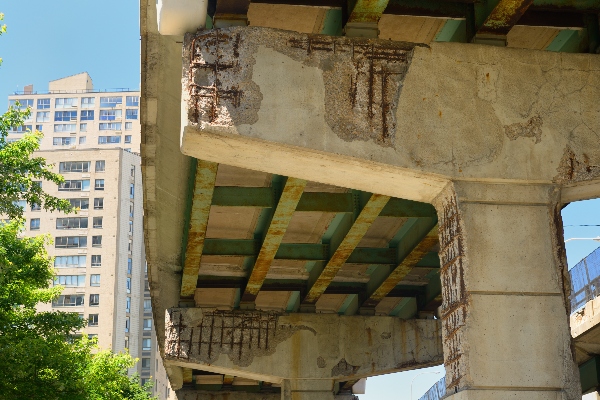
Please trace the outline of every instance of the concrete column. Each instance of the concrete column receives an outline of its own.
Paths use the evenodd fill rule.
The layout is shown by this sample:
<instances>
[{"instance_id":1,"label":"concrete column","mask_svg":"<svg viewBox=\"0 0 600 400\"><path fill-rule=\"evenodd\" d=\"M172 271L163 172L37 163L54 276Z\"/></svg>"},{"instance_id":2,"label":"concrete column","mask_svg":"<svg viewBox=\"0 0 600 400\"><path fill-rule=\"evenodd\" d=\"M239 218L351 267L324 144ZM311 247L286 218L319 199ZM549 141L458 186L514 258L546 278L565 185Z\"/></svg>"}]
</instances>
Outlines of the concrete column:
<instances>
[{"instance_id":1,"label":"concrete column","mask_svg":"<svg viewBox=\"0 0 600 400\"><path fill-rule=\"evenodd\" d=\"M442 325L447 393L452 400L501 400L581 399L578 371L574 362L569 329L568 291L569 285L560 214L560 192L550 185L524 185L490 184L460 182L449 185L435 201L439 216L441 275L443 290Z\"/></svg>"}]
</instances>

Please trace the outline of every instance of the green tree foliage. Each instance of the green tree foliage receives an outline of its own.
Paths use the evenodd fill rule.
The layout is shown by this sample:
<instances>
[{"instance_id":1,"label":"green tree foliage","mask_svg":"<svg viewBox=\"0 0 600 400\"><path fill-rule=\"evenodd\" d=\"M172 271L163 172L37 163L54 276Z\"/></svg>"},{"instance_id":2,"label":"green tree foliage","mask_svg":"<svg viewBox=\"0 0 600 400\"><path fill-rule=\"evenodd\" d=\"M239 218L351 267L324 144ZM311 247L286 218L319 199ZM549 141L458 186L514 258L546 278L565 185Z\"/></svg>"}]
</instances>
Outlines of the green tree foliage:
<instances>
[{"instance_id":1,"label":"green tree foliage","mask_svg":"<svg viewBox=\"0 0 600 400\"><path fill-rule=\"evenodd\" d=\"M23 111L12 108L0 117L0 214L7 215L11 218L21 217L23 210L13 202L23 199L30 205L37 204L50 211L57 210L67 212L71 210L70 203L66 200L46 194L38 183L43 180L57 184L63 183L64 179L61 175L51 171L44 158L40 157L33 157L33 152L39 149L39 142L42 138L42 133L37 131L26 133L20 140L10 143L6 142L6 138L11 127L22 126L25 119L30 113L29 109Z\"/></svg>"},{"instance_id":2,"label":"green tree foliage","mask_svg":"<svg viewBox=\"0 0 600 400\"><path fill-rule=\"evenodd\" d=\"M80 338L76 333L85 327L85 322L77 314L56 311L48 312L38 312L35 307L40 303L48 303L58 296L62 290L61 286L49 287L54 275L53 262L44 247L52 242L50 236L22 237L23 211L14 201L24 199L29 204L39 204L44 210L71 212L70 202L45 194L35 180L41 180L57 184L63 182L62 176L52 172L43 158L33 156L33 152L38 149L41 132L30 132L17 142L7 143L6 138L10 127L22 125L30 110L11 109L0 117L0 216L9 216L12 221L0 224L0 400L10 399L79 400L121 399L142 400L151 399L148 390L151 384L141 387L137 376L127 377L127 369L133 367L137 361L126 353L114 354L108 351L97 351L95 343L84 335ZM0 25L0 34L4 32L4 27Z\"/></svg>"}]
</instances>

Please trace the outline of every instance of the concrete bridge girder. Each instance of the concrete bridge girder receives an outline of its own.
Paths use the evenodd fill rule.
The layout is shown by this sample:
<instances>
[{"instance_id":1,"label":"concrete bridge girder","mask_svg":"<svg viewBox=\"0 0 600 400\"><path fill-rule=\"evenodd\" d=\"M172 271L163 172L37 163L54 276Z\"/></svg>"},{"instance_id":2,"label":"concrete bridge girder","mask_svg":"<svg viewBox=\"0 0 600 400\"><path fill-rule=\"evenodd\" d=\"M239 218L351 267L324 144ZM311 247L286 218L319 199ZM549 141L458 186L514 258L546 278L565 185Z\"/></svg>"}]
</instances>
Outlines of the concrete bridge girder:
<instances>
[{"instance_id":1,"label":"concrete bridge girder","mask_svg":"<svg viewBox=\"0 0 600 400\"><path fill-rule=\"evenodd\" d=\"M321 314L280 314L256 311L222 311L198 308L177 308L168 310L166 326L167 331L164 349L165 359L187 366L194 366L207 371L245 377L256 380L278 383L288 380L336 382L354 380L369 376L399 371L409 368L439 365L443 359L440 320L403 320L393 317L344 316Z\"/></svg>"}]
</instances>

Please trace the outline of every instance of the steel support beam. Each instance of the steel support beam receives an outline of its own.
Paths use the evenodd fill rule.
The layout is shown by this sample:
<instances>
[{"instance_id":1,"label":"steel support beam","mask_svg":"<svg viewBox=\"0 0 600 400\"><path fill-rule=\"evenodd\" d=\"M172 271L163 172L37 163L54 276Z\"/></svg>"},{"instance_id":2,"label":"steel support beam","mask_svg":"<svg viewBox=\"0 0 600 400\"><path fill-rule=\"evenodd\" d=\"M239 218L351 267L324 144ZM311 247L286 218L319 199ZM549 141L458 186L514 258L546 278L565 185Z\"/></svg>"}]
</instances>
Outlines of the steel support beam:
<instances>
[{"instance_id":1,"label":"steel support beam","mask_svg":"<svg viewBox=\"0 0 600 400\"><path fill-rule=\"evenodd\" d=\"M483 34L506 36L512 28L519 20L521 17L533 3L533 0L501 0L488 16L478 31L478 35Z\"/></svg>"},{"instance_id":2,"label":"steel support beam","mask_svg":"<svg viewBox=\"0 0 600 400\"><path fill-rule=\"evenodd\" d=\"M188 232L187 233L187 243L186 247L181 289L180 294L182 298L188 298L193 297L196 287L205 237L216 177L218 164L213 162L197 160L197 164Z\"/></svg>"},{"instance_id":3,"label":"steel support beam","mask_svg":"<svg viewBox=\"0 0 600 400\"><path fill-rule=\"evenodd\" d=\"M398 249L398 256L399 264L382 280L377 280L373 275L367 287L367 295L368 297L362 306L367 314L369 309L373 310L379 303L384 298L400 283L421 260L438 241L437 219L433 219L429 221L423 220L418 221L406 232L405 237Z\"/></svg>"},{"instance_id":4,"label":"steel support beam","mask_svg":"<svg viewBox=\"0 0 600 400\"><path fill-rule=\"evenodd\" d=\"M241 299L241 304L251 304L253 305L277 252L307 182L305 180L289 177L286 182L281 196L272 218L247 284Z\"/></svg>"},{"instance_id":5,"label":"steel support beam","mask_svg":"<svg viewBox=\"0 0 600 400\"><path fill-rule=\"evenodd\" d=\"M338 272L358 245L369 228L391 198L383 195L373 194L356 219L349 231L328 262L314 283L309 289L307 294L302 303L305 305L314 306Z\"/></svg>"},{"instance_id":6,"label":"steel support beam","mask_svg":"<svg viewBox=\"0 0 600 400\"><path fill-rule=\"evenodd\" d=\"M251 207L272 208L275 204L275 199L272 187L237 187L217 186L214 190L212 205L231 207ZM306 192L302 195L295 211L315 211L339 213L343 212L354 213L354 193ZM410 217L430 217L436 214L433 205L397 198L391 198L379 216L412 218Z\"/></svg>"},{"instance_id":7,"label":"steel support beam","mask_svg":"<svg viewBox=\"0 0 600 400\"><path fill-rule=\"evenodd\" d=\"M257 248L257 241L250 239L217 239L207 238L204 242L204 255L235 256L254 257L258 255ZM274 259L287 260L326 261L329 259L329 245L324 243L320 244L300 243L282 243L279 247ZM393 248L355 248L347 260L346 263L362 264L385 265L397 265L397 250ZM439 259L436 252L430 252L424 255L423 259L419 262L418 266L429 267L439 267Z\"/></svg>"},{"instance_id":8,"label":"steel support beam","mask_svg":"<svg viewBox=\"0 0 600 400\"><path fill-rule=\"evenodd\" d=\"M578 30L566 29L561 31L560 31L553 41L549 44L545 50L549 51L560 52L577 53L581 51L585 48L584 41L586 40L587 34L585 29Z\"/></svg>"}]
</instances>

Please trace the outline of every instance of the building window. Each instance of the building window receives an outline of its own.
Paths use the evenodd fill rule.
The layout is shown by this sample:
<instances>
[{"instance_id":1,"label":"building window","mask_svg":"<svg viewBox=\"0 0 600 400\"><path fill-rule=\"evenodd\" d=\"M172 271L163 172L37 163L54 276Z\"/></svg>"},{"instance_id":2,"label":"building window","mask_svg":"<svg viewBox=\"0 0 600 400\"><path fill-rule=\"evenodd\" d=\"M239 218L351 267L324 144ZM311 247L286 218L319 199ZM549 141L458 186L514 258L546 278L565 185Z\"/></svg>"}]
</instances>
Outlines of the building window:
<instances>
[{"instance_id":1,"label":"building window","mask_svg":"<svg viewBox=\"0 0 600 400\"><path fill-rule=\"evenodd\" d=\"M56 98L55 101L55 108L65 108L76 107L77 105L77 98Z\"/></svg>"},{"instance_id":2,"label":"building window","mask_svg":"<svg viewBox=\"0 0 600 400\"><path fill-rule=\"evenodd\" d=\"M94 108L95 102L95 98L93 97L82 97L81 100L81 107L84 108Z\"/></svg>"},{"instance_id":3,"label":"building window","mask_svg":"<svg viewBox=\"0 0 600 400\"><path fill-rule=\"evenodd\" d=\"M132 106L139 107L139 96L126 96L126 106Z\"/></svg>"},{"instance_id":4,"label":"building window","mask_svg":"<svg viewBox=\"0 0 600 400\"><path fill-rule=\"evenodd\" d=\"M152 328L152 319L148 318L149 319L144 319L143 324L143 330L151 330Z\"/></svg>"},{"instance_id":5,"label":"building window","mask_svg":"<svg viewBox=\"0 0 600 400\"><path fill-rule=\"evenodd\" d=\"M151 364L150 360L151 362L150 358L142 358L142 369L150 369Z\"/></svg>"},{"instance_id":6,"label":"building window","mask_svg":"<svg viewBox=\"0 0 600 400\"><path fill-rule=\"evenodd\" d=\"M127 277L126 280L126 293L131 293L131 278Z\"/></svg>"},{"instance_id":7,"label":"building window","mask_svg":"<svg viewBox=\"0 0 600 400\"><path fill-rule=\"evenodd\" d=\"M98 136L98 144L111 144L120 143L121 141L121 137L119 136Z\"/></svg>"},{"instance_id":8,"label":"building window","mask_svg":"<svg viewBox=\"0 0 600 400\"><path fill-rule=\"evenodd\" d=\"M133 246L132 241L133 240L129 239L128 244L128 251L130 255L132 252L132 248Z\"/></svg>"},{"instance_id":9,"label":"building window","mask_svg":"<svg viewBox=\"0 0 600 400\"><path fill-rule=\"evenodd\" d=\"M65 162L59 162L59 173L78 172L89 172L90 168L90 161L69 161Z\"/></svg>"},{"instance_id":10,"label":"building window","mask_svg":"<svg viewBox=\"0 0 600 400\"><path fill-rule=\"evenodd\" d=\"M56 256L54 260L54 268L86 268L86 256L82 255L78 256Z\"/></svg>"},{"instance_id":11,"label":"building window","mask_svg":"<svg viewBox=\"0 0 600 400\"><path fill-rule=\"evenodd\" d=\"M37 112L36 115L36 122L49 122L50 120L50 112L48 111L44 112Z\"/></svg>"},{"instance_id":12,"label":"building window","mask_svg":"<svg viewBox=\"0 0 600 400\"><path fill-rule=\"evenodd\" d=\"M126 312L130 312L131 304L131 299L130 297L126 297Z\"/></svg>"},{"instance_id":13,"label":"building window","mask_svg":"<svg viewBox=\"0 0 600 400\"><path fill-rule=\"evenodd\" d=\"M41 211L41 206L39 204L35 203L34 202L31 206L31 211Z\"/></svg>"},{"instance_id":14,"label":"building window","mask_svg":"<svg viewBox=\"0 0 600 400\"><path fill-rule=\"evenodd\" d=\"M137 120L138 118L138 109L126 109L126 119L131 120Z\"/></svg>"},{"instance_id":15,"label":"building window","mask_svg":"<svg viewBox=\"0 0 600 400\"><path fill-rule=\"evenodd\" d=\"M95 185L94 189L97 190L104 190L104 179L95 179Z\"/></svg>"},{"instance_id":16,"label":"building window","mask_svg":"<svg viewBox=\"0 0 600 400\"><path fill-rule=\"evenodd\" d=\"M143 303L145 313L146 311L150 311L152 310L151 301L152 300L146 299Z\"/></svg>"},{"instance_id":17,"label":"building window","mask_svg":"<svg viewBox=\"0 0 600 400\"><path fill-rule=\"evenodd\" d=\"M76 124L54 124L54 132L57 133L65 132L72 133L76 132Z\"/></svg>"},{"instance_id":18,"label":"building window","mask_svg":"<svg viewBox=\"0 0 600 400\"><path fill-rule=\"evenodd\" d=\"M98 315L100 314L89 314L88 322L88 326L98 326Z\"/></svg>"},{"instance_id":19,"label":"building window","mask_svg":"<svg viewBox=\"0 0 600 400\"><path fill-rule=\"evenodd\" d=\"M86 138L85 136L81 136L80 138L79 136L79 144L85 144L86 142Z\"/></svg>"},{"instance_id":20,"label":"building window","mask_svg":"<svg viewBox=\"0 0 600 400\"><path fill-rule=\"evenodd\" d=\"M90 294L90 298L89 303L90 306L98 306L99 304L99 294Z\"/></svg>"},{"instance_id":21,"label":"building window","mask_svg":"<svg viewBox=\"0 0 600 400\"><path fill-rule=\"evenodd\" d=\"M100 107L103 108L110 108L115 107L122 104L122 96L113 96L109 97L100 97Z\"/></svg>"},{"instance_id":22,"label":"building window","mask_svg":"<svg viewBox=\"0 0 600 400\"><path fill-rule=\"evenodd\" d=\"M125 135L124 143L131 143L131 140L132 136L130 135Z\"/></svg>"},{"instance_id":23,"label":"building window","mask_svg":"<svg viewBox=\"0 0 600 400\"><path fill-rule=\"evenodd\" d=\"M135 191L135 187L133 183L131 183L130 186L130 198L133 199L134 197Z\"/></svg>"},{"instance_id":24,"label":"building window","mask_svg":"<svg viewBox=\"0 0 600 400\"><path fill-rule=\"evenodd\" d=\"M122 117L122 110L100 110L99 120L102 121L113 121L117 119L121 119Z\"/></svg>"},{"instance_id":25,"label":"building window","mask_svg":"<svg viewBox=\"0 0 600 400\"><path fill-rule=\"evenodd\" d=\"M131 165L130 172L130 177L133 178L135 177L135 165Z\"/></svg>"},{"instance_id":26,"label":"building window","mask_svg":"<svg viewBox=\"0 0 600 400\"><path fill-rule=\"evenodd\" d=\"M20 200L16 201L13 201L12 204L19 207L23 210L25 209L27 203L26 200Z\"/></svg>"},{"instance_id":27,"label":"building window","mask_svg":"<svg viewBox=\"0 0 600 400\"><path fill-rule=\"evenodd\" d=\"M144 289L147 293L150 289L149 284L149 282L147 279L144 284Z\"/></svg>"},{"instance_id":28,"label":"building window","mask_svg":"<svg viewBox=\"0 0 600 400\"><path fill-rule=\"evenodd\" d=\"M133 221L129 221L129 235L133 235Z\"/></svg>"},{"instance_id":29,"label":"building window","mask_svg":"<svg viewBox=\"0 0 600 400\"><path fill-rule=\"evenodd\" d=\"M84 295L61 295L52 301L52 307L65 307L84 306Z\"/></svg>"},{"instance_id":30,"label":"building window","mask_svg":"<svg viewBox=\"0 0 600 400\"><path fill-rule=\"evenodd\" d=\"M103 198L94 198L94 209L97 210L102 210L103 208Z\"/></svg>"},{"instance_id":31,"label":"building window","mask_svg":"<svg viewBox=\"0 0 600 400\"><path fill-rule=\"evenodd\" d=\"M70 198L68 200L73 208L76 208L80 210L88 210L89 208L89 199Z\"/></svg>"},{"instance_id":32,"label":"building window","mask_svg":"<svg viewBox=\"0 0 600 400\"><path fill-rule=\"evenodd\" d=\"M61 285L67 287L81 287L85 286L85 275L57 275L54 280L54 285Z\"/></svg>"},{"instance_id":33,"label":"building window","mask_svg":"<svg viewBox=\"0 0 600 400\"><path fill-rule=\"evenodd\" d=\"M60 191L89 191L90 180L88 179L86 180L65 180L63 183L59 184L58 189Z\"/></svg>"},{"instance_id":34,"label":"building window","mask_svg":"<svg viewBox=\"0 0 600 400\"><path fill-rule=\"evenodd\" d=\"M91 262L91 266L94 267L100 267L102 263L101 260L101 255L92 255Z\"/></svg>"},{"instance_id":35,"label":"building window","mask_svg":"<svg viewBox=\"0 0 600 400\"><path fill-rule=\"evenodd\" d=\"M132 259L130 258L128 258L127 271L127 272L130 276L132 272Z\"/></svg>"},{"instance_id":36,"label":"building window","mask_svg":"<svg viewBox=\"0 0 600 400\"><path fill-rule=\"evenodd\" d=\"M120 122L112 122L110 123L100 123L99 126L99 130L113 130L120 131L122 126L122 123Z\"/></svg>"},{"instance_id":37,"label":"building window","mask_svg":"<svg viewBox=\"0 0 600 400\"><path fill-rule=\"evenodd\" d=\"M55 248L87 248L87 236L60 236L55 238Z\"/></svg>"},{"instance_id":38,"label":"building window","mask_svg":"<svg viewBox=\"0 0 600 400\"><path fill-rule=\"evenodd\" d=\"M87 123L80 123L80 132L87 132Z\"/></svg>"},{"instance_id":39,"label":"building window","mask_svg":"<svg viewBox=\"0 0 600 400\"><path fill-rule=\"evenodd\" d=\"M17 108L17 103L19 104L18 106L21 111L26 109L29 107L33 107L33 99L20 99L18 100L9 100L9 107L12 108Z\"/></svg>"},{"instance_id":40,"label":"building window","mask_svg":"<svg viewBox=\"0 0 600 400\"><path fill-rule=\"evenodd\" d=\"M102 236L100 235L96 235L98 236L92 236L92 247L102 247Z\"/></svg>"},{"instance_id":41,"label":"building window","mask_svg":"<svg viewBox=\"0 0 600 400\"><path fill-rule=\"evenodd\" d=\"M77 121L77 111L55 111L54 117L54 121L59 122L63 121L64 122Z\"/></svg>"},{"instance_id":42,"label":"building window","mask_svg":"<svg viewBox=\"0 0 600 400\"><path fill-rule=\"evenodd\" d=\"M128 317L126 317L125 322L125 331L126 333L129 332L130 328L130 318Z\"/></svg>"},{"instance_id":43,"label":"building window","mask_svg":"<svg viewBox=\"0 0 600 400\"><path fill-rule=\"evenodd\" d=\"M14 133L12 134L19 133L25 133L32 130L32 125L20 125L18 126L12 126L10 129L9 133Z\"/></svg>"},{"instance_id":44,"label":"building window","mask_svg":"<svg viewBox=\"0 0 600 400\"><path fill-rule=\"evenodd\" d=\"M56 218L56 229L62 230L65 229L88 229L88 217L67 217L65 218Z\"/></svg>"},{"instance_id":45,"label":"building window","mask_svg":"<svg viewBox=\"0 0 600 400\"><path fill-rule=\"evenodd\" d=\"M125 349L129 349L129 339L127 336L124 341L124 345Z\"/></svg>"},{"instance_id":46,"label":"building window","mask_svg":"<svg viewBox=\"0 0 600 400\"><path fill-rule=\"evenodd\" d=\"M43 125L39 124L41 125L36 125L36 131L42 132L43 130Z\"/></svg>"},{"instance_id":47,"label":"building window","mask_svg":"<svg viewBox=\"0 0 600 400\"><path fill-rule=\"evenodd\" d=\"M81 110L80 113L80 120L83 121L90 121L94 120L94 110Z\"/></svg>"},{"instance_id":48,"label":"building window","mask_svg":"<svg viewBox=\"0 0 600 400\"><path fill-rule=\"evenodd\" d=\"M49 109L50 107L50 99L48 98L46 99L38 99L37 102L37 109Z\"/></svg>"},{"instance_id":49,"label":"building window","mask_svg":"<svg viewBox=\"0 0 600 400\"><path fill-rule=\"evenodd\" d=\"M105 170L105 160L97 160L95 166L95 172L104 172Z\"/></svg>"},{"instance_id":50,"label":"building window","mask_svg":"<svg viewBox=\"0 0 600 400\"><path fill-rule=\"evenodd\" d=\"M101 217L93 217L93 228L102 228L103 224L103 217L99 216Z\"/></svg>"},{"instance_id":51,"label":"building window","mask_svg":"<svg viewBox=\"0 0 600 400\"><path fill-rule=\"evenodd\" d=\"M93 274L91 275L90 276L90 286L100 286L100 274Z\"/></svg>"},{"instance_id":52,"label":"building window","mask_svg":"<svg viewBox=\"0 0 600 400\"><path fill-rule=\"evenodd\" d=\"M32 218L30 221L30 230L39 230L40 228L40 219L38 218Z\"/></svg>"},{"instance_id":53,"label":"building window","mask_svg":"<svg viewBox=\"0 0 600 400\"><path fill-rule=\"evenodd\" d=\"M142 342L142 349L144 350L148 350L148 351L152 349L152 346L151 339L143 339Z\"/></svg>"},{"instance_id":54,"label":"building window","mask_svg":"<svg viewBox=\"0 0 600 400\"><path fill-rule=\"evenodd\" d=\"M97 340L97 336L99 335L96 334L88 334L88 339L91 340ZM83 320L83 315L81 315L82 317Z\"/></svg>"},{"instance_id":55,"label":"building window","mask_svg":"<svg viewBox=\"0 0 600 400\"><path fill-rule=\"evenodd\" d=\"M132 202L130 202L130 204L129 217L132 218L134 217L134 203Z\"/></svg>"},{"instance_id":56,"label":"building window","mask_svg":"<svg viewBox=\"0 0 600 400\"><path fill-rule=\"evenodd\" d=\"M58 146L75 145L76 143L76 138L72 137L54 137L53 140L53 144L54 146Z\"/></svg>"},{"instance_id":57,"label":"building window","mask_svg":"<svg viewBox=\"0 0 600 400\"><path fill-rule=\"evenodd\" d=\"M132 122L125 122L125 130L132 130Z\"/></svg>"}]
</instances>

